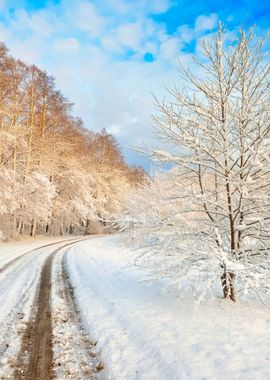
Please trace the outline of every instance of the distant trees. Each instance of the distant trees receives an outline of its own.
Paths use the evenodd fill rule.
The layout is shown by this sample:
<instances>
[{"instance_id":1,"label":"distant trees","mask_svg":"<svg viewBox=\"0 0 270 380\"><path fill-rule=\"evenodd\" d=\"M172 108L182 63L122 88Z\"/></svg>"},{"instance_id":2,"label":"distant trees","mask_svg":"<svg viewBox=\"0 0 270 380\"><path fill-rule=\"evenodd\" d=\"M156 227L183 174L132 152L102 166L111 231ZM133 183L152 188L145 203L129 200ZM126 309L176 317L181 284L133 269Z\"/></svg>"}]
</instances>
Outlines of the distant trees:
<instances>
[{"instance_id":1,"label":"distant trees","mask_svg":"<svg viewBox=\"0 0 270 380\"><path fill-rule=\"evenodd\" d=\"M224 30L221 26L216 36L212 41L202 41L201 61L195 60L196 68L193 72L180 66L182 77L186 82L186 86L180 91L176 88L169 92L172 98L170 102L158 102L159 114L154 117L156 132L161 140L172 147L167 149L154 150L150 153L153 159L172 163L179 168L177 180L186 186L179 187L175 196L185 201L177 208L178 215L186 215L188 220L196 221L196 229L188 228L192 244L187 242L186 250L178 248L179 259L184 258L182 262L182 271L193 278L193 286L201 287L202 278L207 287L213 284L220 277L225 298L236 301L238 288L245 292L252 290L257 293L269 291L270 257L270 115L270 65L265 59L263 50L264 39L255 38L252 28L248 33L241 29L237 40L230 44L225 38ZM179 239L179 226L175 223L175 238ZM170 246L172 251L177 249L171 241ZM199 246L194 240L194 235L200 242ZM161 234L165 225L160 223Z\"/></svg>"},{"instance_id":2,"label":"distant trees","mask_svg":"<svg viewBox=\"0 0 270 380\"><path fill-rule=\"evenodd\" d=\"M0 209L0 229L2 236L7 238L19 234L27 234L34 235L38 233L63 234L70 233L76 228L78 233L89 232L89 221L99 221L119 209L123 198L123 192L137 185L144 170L127 166L124 161L119 147L115 138L104 130L98 134L85 129L81 120L72 116L72 105L55 86L54 78L34 65L30 66L10 56L5 46L0 43L0 176L1 180Z\"/></svg>"}]
</instances>

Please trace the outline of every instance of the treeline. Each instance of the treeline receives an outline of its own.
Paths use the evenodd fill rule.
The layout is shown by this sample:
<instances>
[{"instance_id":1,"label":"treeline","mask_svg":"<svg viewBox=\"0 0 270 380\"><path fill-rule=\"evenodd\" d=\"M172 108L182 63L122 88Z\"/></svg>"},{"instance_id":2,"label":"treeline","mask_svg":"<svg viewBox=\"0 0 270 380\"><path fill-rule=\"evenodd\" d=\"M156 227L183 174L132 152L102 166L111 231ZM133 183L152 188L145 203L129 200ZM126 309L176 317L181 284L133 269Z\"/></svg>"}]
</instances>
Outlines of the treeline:
<instances>
[{"instance_id":1,"label":"treeline","mask_svg":"<svg viewBox=\"0 0 270 380\"><path fill-rule=\"evenodd\" d=\"M34 65L30 66L10 56L6 47L1 43L0 48L0 181L1 185L0 206L0 233L2 238L23 234L34 235L38 233L54 234L81 233L92 233L94 228L121 208L124 193L139 184L145 173L141 168L126 166L116 139L105 131L95 133L85 129L81 120L72 115L72 105L55 86L54 78Z\"/></svg>"}]
</instances>

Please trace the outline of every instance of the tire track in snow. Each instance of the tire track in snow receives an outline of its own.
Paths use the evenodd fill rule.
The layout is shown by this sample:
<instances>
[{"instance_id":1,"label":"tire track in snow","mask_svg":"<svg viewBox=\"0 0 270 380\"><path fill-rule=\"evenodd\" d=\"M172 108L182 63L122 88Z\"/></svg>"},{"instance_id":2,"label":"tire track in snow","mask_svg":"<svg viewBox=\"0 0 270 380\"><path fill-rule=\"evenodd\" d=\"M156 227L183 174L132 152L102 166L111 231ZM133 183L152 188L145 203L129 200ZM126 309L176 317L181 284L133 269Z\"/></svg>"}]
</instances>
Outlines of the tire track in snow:
<instances>
[{"instance_id":1,"label":"tire track in snow","mask_svg":"<svg viewBox=\"0 0 270 380\"><path fill-rule=\"evenodd\" d=\"M82 240L86 240L86 238L75 238L62 240L40 246L25 252L16 257L16 260L12 259L5 267L0 276L0 301L1 305L0 326L0 379L10 379L14 370L17 366L17 356L20 349L22 336L24 336L32 310L33 301L40 278L41 269L46 259L51 252L50 246L60 245L59 248L71 241L76 243Z\"/></svg>"},{"instance_id":2,"label":"tire track in snow","mask_svg":"<svg viewBox=\"0 0 270 380\"><path fill-rule=\"evenodd\" d=\"M86 333L81 322L74 297L73 290L71 286L65 262L68 251L67 251L55 257L53 272L54 281L53 296L53 316L54 370L56 378L63 379L83 380L84 379L104 379L103 366L99 352L97 352L96 343L92 341Z\"/></svg>"},{"instance_id":3,"label":"tire track in snow","mask_svg":"<svg viewBox=\"0 0 270 380\"><path fill-rule=\"evenodd\" d=\"M37 311L36 317L33 322L28 323L28 326L24 336L22 344L23 356L30 347L29 358L29 364L25 366L25 358L19 355L18 364L22 363L21 371L16 371L14 378L17 379L43 379L52 380L52 374L51 368L52 358L52 346L51 339L52 335L50 303L51 283L50 275L53 258L53 253L46 259L41 272L41 278L36 301Z\"/></svg>"},{"instance_id":4,"label":"tire track in snow","mask_svg":"<svg viewBox=\"0 0 270 380\"><path fill-rule=\"evenodd\" d=\"M40 281L36 293L35 300L33 306L34 315L29 321L25 333L23 337L21 349L18 356L16 368L14 376L14 380L21 380L25 379L30 380L44 379L49 380L53 379L53 373L52 369L53 361L52 336L51 303L51 292L52 288L51 279L51 275L53 260L56 253L63 249L86 239L80 239L64 245L58 248L49 254L41 270Z\"/></svg>"},{"instance_id":5,"label":"tire track in snow","mask_svg":"<svg viewBox=\"0 0 270 380\"><path fill-rule=\"evenodd\" d=\"M37 286L40 274L40 269L49 253L42 251L33 258L28 255L21 257L14 265L15 268L11 267L9 273L4 273L0 278L0 301L1 305L0 326L0 379L10 378L10 372L16 363L16 356L19 350L20 342L21 337L24 333L31 309L31 305L33 301L34 293L33 291Z\"/></svg>"}]
</instances>

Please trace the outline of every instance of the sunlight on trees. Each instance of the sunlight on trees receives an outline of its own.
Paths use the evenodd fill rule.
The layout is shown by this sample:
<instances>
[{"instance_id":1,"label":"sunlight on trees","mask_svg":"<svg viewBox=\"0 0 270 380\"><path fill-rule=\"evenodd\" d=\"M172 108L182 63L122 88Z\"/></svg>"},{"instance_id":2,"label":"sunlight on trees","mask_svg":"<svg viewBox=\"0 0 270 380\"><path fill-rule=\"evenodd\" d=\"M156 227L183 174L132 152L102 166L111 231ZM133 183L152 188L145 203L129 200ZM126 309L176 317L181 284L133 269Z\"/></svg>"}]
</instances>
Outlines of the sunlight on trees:
<instances>
[{"instance_id":1,"label":"sunlight on trees","mask_svg":"<svg viewBox=\"0 0 270 380\"><path fill-rule=\"evenodd\" d=\"M94 232L90 224L100 226L102 220L121 208L124 192L138 185L144 173L142 169L126 165L116 139L104 130L99 133L94 133L84 128L82 121L72 115L72 105L55 87L54 78L34 65L29 66L9 55L5 46L1 43L0 48L0 167L1 188L0 205L0 230L2 239L24 234L33 236L37 233L57 234L80 233L90 233Z\"/></svg>"}]
</instances>

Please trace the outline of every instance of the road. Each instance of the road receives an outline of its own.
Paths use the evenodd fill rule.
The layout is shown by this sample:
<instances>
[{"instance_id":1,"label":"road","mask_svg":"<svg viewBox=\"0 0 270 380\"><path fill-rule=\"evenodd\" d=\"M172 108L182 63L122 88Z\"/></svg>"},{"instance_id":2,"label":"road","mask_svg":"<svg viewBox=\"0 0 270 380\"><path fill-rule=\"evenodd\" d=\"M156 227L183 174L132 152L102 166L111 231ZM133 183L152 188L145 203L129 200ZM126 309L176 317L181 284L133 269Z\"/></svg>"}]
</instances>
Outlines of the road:
<instances>
[{"instance_id":1,"label":"road","mask_svg":"<svg viewBox=\"0 0 270 380\"><path fill-rule=\"evenodd\" d=\"M0 320L0 379L7 379L47 380L56 379L101 379L103 366L99 354L95 348L96 342L92 343L90 338L85 332L81 324L69 279L69 275L64 264L64 257L71 247L78 245L87 238L73 238L43 244L23 252L19 250L8 259L2 260L2 266L0 266L0 303L1 307Z\"/></svg>"}]
</instances>

